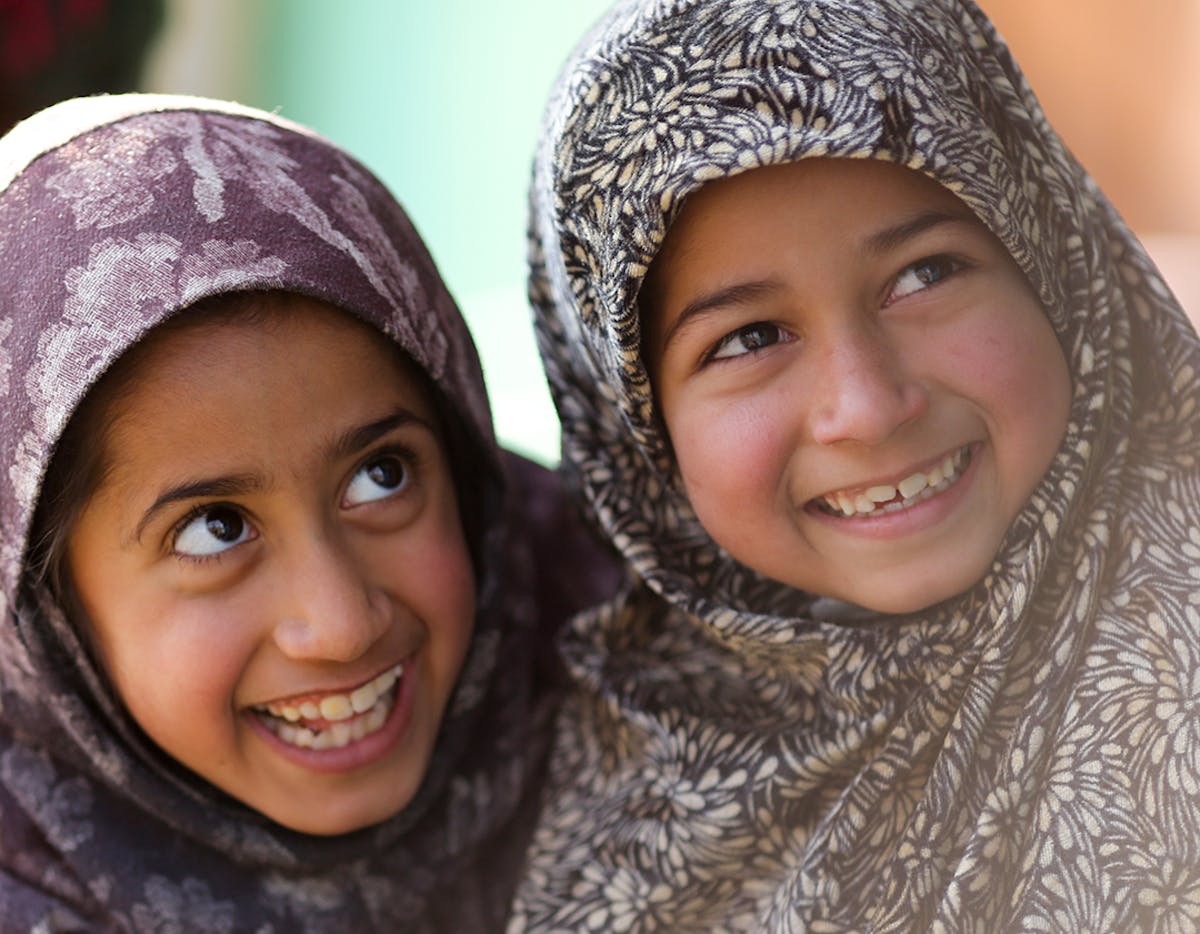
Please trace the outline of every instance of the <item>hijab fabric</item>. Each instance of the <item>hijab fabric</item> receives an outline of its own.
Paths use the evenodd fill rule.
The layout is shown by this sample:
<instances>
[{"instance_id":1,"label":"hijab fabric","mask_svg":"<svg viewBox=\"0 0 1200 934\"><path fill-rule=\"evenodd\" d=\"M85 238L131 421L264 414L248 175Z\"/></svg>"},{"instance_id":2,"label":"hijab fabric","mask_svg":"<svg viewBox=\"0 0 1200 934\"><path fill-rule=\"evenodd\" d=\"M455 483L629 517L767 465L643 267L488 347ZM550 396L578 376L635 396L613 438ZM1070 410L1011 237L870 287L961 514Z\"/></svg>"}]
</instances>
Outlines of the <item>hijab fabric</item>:
<instances>
[{"instance_id":1,"label":"hijab fabric","mask_svg":"<svg viewBox=\"0 0 1200 934\"><path fill-rule=\"evenodd\" d=\"M8 460L0 479L0 609L0 929L180 931L495 930L503 921L542 766L546 696L535 696L532 666L536 619L529 550L504 513L505 462L494 442L482 374L465 324L406 214L376 178L343 151L300 126L250 108L193 98L126 95L68 101L24 122L0 143L0 436ZM464 465L479 509L476 566L479 611L474 636L426 778L409 808L379 825L337 837L308 836L277 826L179 766L139 732L84 647L79 631L28 571L30 524L46 465L68 418L97 378L150 329L193 303L217 293L280 289L329 302L379 329L425 370L455 442L449 459ZM543 511L554 511L527 465L520 469Z\"/></svg>"},{"instance_id":2,"label":"hijab fabric","mask_svg":"<svg viewBox=\"0 0 1200 934\"><path fill-rule=\"evenodd\" d=\"M645 0L617 4L572 53L550 102L532 184L532 289L541 350L563 424L563 456L599 524L643 582L570 626L564 646L575 687L559 721L548 795L511 931L1196 931L1200 920L1200 345L1146 254L1051 128L994 28L970 0ZM640 355L637 292L686 196L715 178L812 157L884 160L918 170L956 193L1008 249L1038 294L1067 358L1074 390L1061 448L979 584L961 596L905 617L851 612L752 573L716 546L691 512L669 454Z\"/></svg>"}]
</instances>

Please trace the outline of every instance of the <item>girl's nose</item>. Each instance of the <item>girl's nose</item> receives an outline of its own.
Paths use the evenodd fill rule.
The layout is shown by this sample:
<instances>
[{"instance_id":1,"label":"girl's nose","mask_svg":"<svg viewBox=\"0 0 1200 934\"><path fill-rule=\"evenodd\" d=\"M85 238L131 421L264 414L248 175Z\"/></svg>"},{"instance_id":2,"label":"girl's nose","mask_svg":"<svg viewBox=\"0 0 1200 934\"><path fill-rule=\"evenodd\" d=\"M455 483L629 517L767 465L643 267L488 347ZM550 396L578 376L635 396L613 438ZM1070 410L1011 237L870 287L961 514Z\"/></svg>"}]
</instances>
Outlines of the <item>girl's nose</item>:
<instances>
[{"instance_id":1,"label":"girl's nose","mask_svg":"<svg viewBox=\"0 0 1200 934\"><path fill-rule=\"evenodd\" d=\"M811 411L811 432L815 441L824 444L852 441L870 445L884 442L898 429L923 415L928 410L929 400L926 388L906 371L903 356L890 342L887 335L872 329L853 334L843 333L830 349L810 386L816 386L816 402Z\"/></svg>"},{"instance_id":2,"label":"girl's nose","mask_svg":"<svg viewBox=\"0 0 1200 934\"><path fill-rule=\"evenodd\" d=\"M338 542L310 541L287 567L281 587L287 589L273 633L275 642L285 655L296 660L347 662L360 658L384 635L392 621L392 605L386 591L372 583L366 569L351 549Z\"/></svg>"}]
</instances>

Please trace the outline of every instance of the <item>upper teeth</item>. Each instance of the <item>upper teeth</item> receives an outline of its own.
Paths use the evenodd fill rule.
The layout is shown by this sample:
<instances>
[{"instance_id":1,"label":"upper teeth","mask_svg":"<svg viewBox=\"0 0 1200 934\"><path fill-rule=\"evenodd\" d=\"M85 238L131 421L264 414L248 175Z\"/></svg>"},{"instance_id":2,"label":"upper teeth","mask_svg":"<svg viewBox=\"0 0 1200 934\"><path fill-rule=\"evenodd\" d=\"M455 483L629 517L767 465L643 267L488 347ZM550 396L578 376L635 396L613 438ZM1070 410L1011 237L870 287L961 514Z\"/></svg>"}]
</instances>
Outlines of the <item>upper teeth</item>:
<instances>
[{"instance_id":1,"label":"upper teeth","mask_svg":"<svg viewBox=\"0 0 1200 934\"><path fill-rule=\"evenodd\" d=\"M283 741L291 745L318 750L339 748L382 729L393 706L392 689L403 673L403 665L397 664L349 694L333 694L297 703L273 703L255 708L264 724Z\"/></svg>"},{"instance_id":2,"label":"upper teeth","mask_svg":"<svg viewBox=\"0 0 1200 934\"><path fill-rule=\"evenodd\" d=\"M318 699L308 699L302 702L290 703L271 703L264 706L271 715L293 722L304 720L316 720L337 721L346 720L369 709L392 688L403 672L403 665L397 664L349 694L330 694Z\"/></svg>"},{"instance_id":3,"label":"upper teeth","mask_svg":"<svg viewBox=\"0 0 1200 934\"><path fill-rule=\"evenodd\" d=\"M838 491L818 498L822 505L847 517L878 512L891 512L906 508L946 488L956 480L968 457L968 448L964 446L927 471L918 471L904 478L897 484L880 484L857 491Z\"/></svg>"}]
</instances>

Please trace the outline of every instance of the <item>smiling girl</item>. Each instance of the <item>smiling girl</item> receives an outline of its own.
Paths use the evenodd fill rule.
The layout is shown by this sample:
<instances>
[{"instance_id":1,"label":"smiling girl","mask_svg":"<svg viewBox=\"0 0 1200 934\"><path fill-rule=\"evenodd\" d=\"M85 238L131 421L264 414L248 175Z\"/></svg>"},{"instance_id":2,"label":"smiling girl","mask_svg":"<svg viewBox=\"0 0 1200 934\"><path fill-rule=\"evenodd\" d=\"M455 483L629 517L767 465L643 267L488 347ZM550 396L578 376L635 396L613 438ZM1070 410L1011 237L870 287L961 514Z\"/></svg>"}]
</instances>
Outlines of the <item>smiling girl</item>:
<instances>
[{"instance_id":1,"label":"smiling girl","mask_svg":"<svg viewBox=\"0 0 1200 934\"><path fill-rule=\"evenodd\" d=\"M1008 528L1044 474L1064 435L1071 389L1066 360L1036 296L1004 247L954 194L912 170L881 162L814 159L744 173L706 186L689 199L667 236L642 293L643 352L690 504L708 533L743 563L794 587L890 614L916 611L966 590L986 572Z\"/></svg>"},{"instance_id":2,"label":"smiling girl","mask_svg":"<svg viewBox=\"0 0 1200 934\"><path fill-rule=\"evenodd\" d=\"M642 580L625 596L572 622L564 645L576 688L559 722L549 795L511 930L822 931L1195 930L1200 921L1200 602L1200 342L1138 243L1055 135L990 23L968 0L627 0L595 27L570 59L551 103L532 190L532 283L543 357L563 422L563 457L600 524Z\"/></svg>"},{"instance_id":3,"label":"smiling girl","mask_svg":"<svg viewBox=\"0 0 1200 934\"><path fill-rule=\"evenodd\" d=\"M537 797L552 686L534 662L555 616L586 596L599 571L544 473L496 449L479 365L464 324L405 214L377 180L345 153L300 127L251 109L197 99L133 95L66 102L22 124L0 143L0 249L6 270L0 324L4 403L0 426L10 458L0 497L5 613L0 655L0 930L493 930L501 925ZM555 549L555 589L534 580L533 547ZM524 534L513 532L518 502Z\"/></svg>"}]
</instances>

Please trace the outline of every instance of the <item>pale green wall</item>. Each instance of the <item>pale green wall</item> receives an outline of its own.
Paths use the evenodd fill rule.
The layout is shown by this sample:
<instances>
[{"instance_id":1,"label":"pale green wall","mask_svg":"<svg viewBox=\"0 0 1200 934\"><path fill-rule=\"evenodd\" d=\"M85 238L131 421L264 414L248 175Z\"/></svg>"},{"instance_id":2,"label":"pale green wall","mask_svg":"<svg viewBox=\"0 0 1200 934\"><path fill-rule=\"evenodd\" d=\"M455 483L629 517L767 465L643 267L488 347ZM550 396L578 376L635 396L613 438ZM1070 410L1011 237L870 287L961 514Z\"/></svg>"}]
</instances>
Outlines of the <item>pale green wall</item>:
<instances>
[{"instance_id":1,"label":"pale green wall","mask_svg":"<svg viewBox=\"0 0 1200 934\"><path fill-rule=\"evenodd\" d=\"M263 0L254 27L261 58L249 64L257 74L244 99L310 125L351 151L382 177L403 202L428 243L450 287L466 313L481 350L500 436L506 443L549 461L557 458L557 426L534 349L524 294L525 204L530 162L542 109L553 78L572 45L608 4L608 0L439 0L435 3L397 0Z\"/></svg>"}]
</instances>

